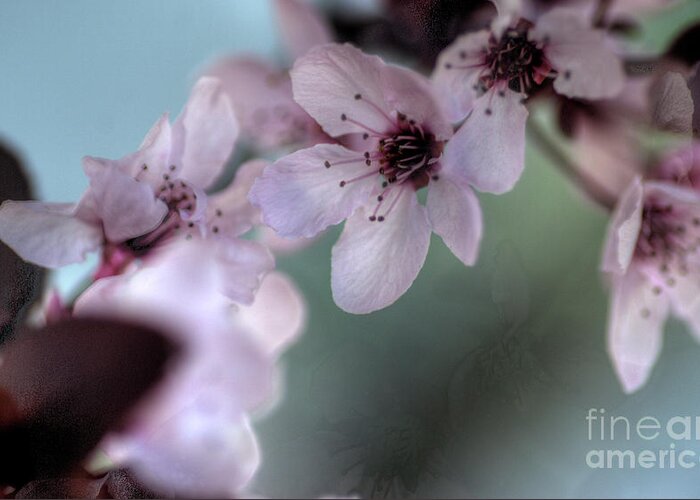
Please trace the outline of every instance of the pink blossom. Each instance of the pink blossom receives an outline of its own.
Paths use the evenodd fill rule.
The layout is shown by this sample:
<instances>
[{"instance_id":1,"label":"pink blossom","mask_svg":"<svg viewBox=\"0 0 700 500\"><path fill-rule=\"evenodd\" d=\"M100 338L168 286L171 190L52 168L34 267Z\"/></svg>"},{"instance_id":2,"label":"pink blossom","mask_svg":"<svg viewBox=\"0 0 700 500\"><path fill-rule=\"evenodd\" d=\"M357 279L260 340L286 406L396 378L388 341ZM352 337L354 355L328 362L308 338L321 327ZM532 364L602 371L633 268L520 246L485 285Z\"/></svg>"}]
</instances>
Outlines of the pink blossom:
<instances>
[{"instance_id":1,"label":"pink blossom","mask_svg":"<svg viewBox=\"0 0 700 500\"><path fill-rule=\"evenodd\" d=\"M117 466L129 468L144 485L156 491L175 491L178 496L232 497L241 491L252 477L260 462L260 452L250 422L250 413L269 404L275 397L276 362L279 355L299 334L304 323L304 305L294 285L283 275L273 274L266 278L255 301L250 306L236 305L218 291L229 285L212 247L203 241L178 242L155 253L152 259L137 272L99 280L80 296L75 305L75 316L107 315L111 317L134 318L170 332L183 347L183 356L170 367L163 384L137 408L125 429L110 436L103 442L103 449ZM243 267L237 276L244 281L255 279L257 274Z\"/></svg>"},{"instance_id":2,"label":"pink blossom","mask_svg":"<svg viewBox=\"0 0 700 500\"><path fill-rule=\"evenodd\" d=\"M700 298L698 246L700 239L700 193L689 188L662 181L642 181L637 177L621 196L610 223L603 259L602 269L610 274L612 289L612 301L609 313L608 330L608 350L617 374L625 392L635 392L646 382L661 349L663 325L670 311L687 323L692 334L700 340Z\"/></svg>"},{"instance_id":3,"label":"pink blossom","mask_svg":"<svg viewBox=\"0 0 700 500\"><path fill-rule=\"evenodd\" d=\"M464 137L461 129L452 141L452 127L442 114L433 97L429 82L411 71L390 65L349 45L332 44L315 48L298 60L291 72L295 100L333 137L354 133L360 151L337 144L322 144L290 154L271 165L255 183L250 194L251 202L262 209L263 221L284 237L311 237L328 227L348 219L344 231L333 250L331 283L335 303L348 312L367 313L390 305L408 289L422 266L428 251L431 230L439 234L457 257L469 266L476 261L481 234L481 213L478 201L469 185L469 180L479 180L473 175L475 166L464 162L464 144L476 139ZM512 161L510 148L499 148L504 171L483 172L480 179L486 179L495 189L511 181L507 172ZM419 204L415 191L427 186L429 190L426 206ZM506 98L493 105L510 106ZM458 143L458 135L467 140Z\"/></svg>"},{"instance_id":4,"label":"pink blossom","mask_svg":"<svg viewBox=\"0 0 700 500\"><path fill-rule=\"evenodd\" d=\"M57 267L83 260L87 253L102 248L102 262L95 275L96 279L118 274L156 247L180 239L205 239L217 248L217 256L226 265L227 273L236 274L242 266L254 266L261 274L273 266L271 255L260 244L235 238L251 229L256 212L245 199L248 183L241 192L241 182L234 181L227 189L208 197L205 192L219 177L238 137L238 125L229 101L216 78L204 77L198 81L182 113L171 126L167 114L160 118L148 133L139 150L118 160L84 157L83 166L91 184L77 205L33 202L5 202L0 209L0 238L25 259L49 267ZM250 302L258 281L241 286L241 280L231 280L229 294L238 300ZM243 168L239 177L245 177L249 168Z\"/></svg>"},{"instance_id":5,"label":"pink blossom","mask_svg":"<svg viewBox=\"0 0 700 500\"><path fill-rule=\"evenodd\" d=\"M440 55L433 77L450 120L458 121L471 113L468 124L475 129L481 129L484 122L493 121L500 124L510 123L512 119L507 109L490 106L498 92L507 94L509 100L517 101L525 98L549 81L553 81L553 90L570 98L598 99L614 97L623 89L624 75L621 62L608 45L603 31L591 28L576 9L555 8L539 17L535 23L520 16L512 7L501 7L501 15L495 20L491 30L485 30L461 36ZM499 137L503 143L520 138L525 132L524 123L500 132Z\"/></svg>"}]
</instances>

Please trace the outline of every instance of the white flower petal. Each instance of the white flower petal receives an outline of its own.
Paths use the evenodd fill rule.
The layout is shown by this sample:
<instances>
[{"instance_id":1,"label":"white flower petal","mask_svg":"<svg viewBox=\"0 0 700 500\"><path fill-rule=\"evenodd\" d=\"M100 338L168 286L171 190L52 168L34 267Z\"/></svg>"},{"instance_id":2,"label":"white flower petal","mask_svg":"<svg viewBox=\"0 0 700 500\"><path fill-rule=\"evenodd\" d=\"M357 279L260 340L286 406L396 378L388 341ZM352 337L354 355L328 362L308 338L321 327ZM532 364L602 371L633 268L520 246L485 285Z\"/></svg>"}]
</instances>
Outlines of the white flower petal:
<instances>
[{"instance_id":1,"label":"white flower petal","mask_svg":"<svg viewBox=\"0 0 700 500\"><path fill-rule=\"evenodd\" d=\"M627 270L633 257L642 222L643 200L643 187L639 176L635 178L622 194L614 211L608 227L606 241L604 245L603 259L601 267L603 271L619 274L624 274Z\"/></svg>"}]
</instances>

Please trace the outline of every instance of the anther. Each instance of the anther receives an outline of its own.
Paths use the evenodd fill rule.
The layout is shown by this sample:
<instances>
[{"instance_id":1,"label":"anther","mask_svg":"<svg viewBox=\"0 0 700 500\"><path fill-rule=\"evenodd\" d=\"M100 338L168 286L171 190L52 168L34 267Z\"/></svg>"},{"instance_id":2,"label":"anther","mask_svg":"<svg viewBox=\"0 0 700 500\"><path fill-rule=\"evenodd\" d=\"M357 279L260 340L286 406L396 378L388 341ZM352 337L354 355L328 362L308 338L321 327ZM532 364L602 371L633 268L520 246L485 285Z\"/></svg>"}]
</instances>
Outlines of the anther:
<instances>
[{"instance_id":1,"label":"anther","mask_svg":"<svg viewBox=\"0 0 700 500\"><path fill-rule=\"evenodd\" d=\"M433 175L432 178L432 180L436 181L439 180L439 176L437 175Z\"/></svg>"},{"instance_id":2,"label":"anther","mask_svg":"<svg viewBox=\"0 0 700 500\"><path fill-rule=\"evenodd\" d=\"M368 217L369 221L374 221L376 220L376 216L372 215Z\"/></svg>"},{"instance_id":3,"label":"anther","mask_svg":"<svg viewBox=\"0 0 700 500\"><path fill-rule=\"evenodd\" d=\"M384 198L382 197L384 196L380 195L377 197L377 201L380 202L382 202Z\"/></svg>"},{"instance_id":4,"label":"anther","mask_svg":"<svg viewBox=\"0 0 700 500\"><path fill-rule=\"evenodd\" d=\"M452 64L450 63L445 63L445 65L444 65L446 69L450 69L452 68Z\"/></svg>"},{"instance_id":5,"label":"anther","mask_svg":"<svg viewBox=\"0 0 700 500\"><path fill-rule=\"evenodd\" d=\"M212 231L214 232L212 233L217 233L219 232L219 228L217 226L213 226Z\"/></svg>"},{"instance_id":6,"label":"anther","mask_svg":"<svg viewBox=\"0 0 700 500\"><path fill-rule=\"evenodd\" d=\"M148 170L148 166L145 164L143 164L142 169L143 170L145 171Z\"/></svg>"},{"instance_id":7,"label":"anther","mask_svg":"<svg viewBox=\"0 0 700 500\"><path fill-rule=\"evenodd\" d=\"M360 100L362 98L361 94L357 93L359 94L355 94L354 97L355 100Z\"/></svg>"},{"instance_id":8,"label":"anther","mask_svg":"<svg viewBox=\"0 0 700 500\"><path fill-rule=\"evenodd\" d=\"M189 228L191 228L195 225L194 224L193 222L189 222L188 225Z\"/></svg>"},{"instance_id":9,"label":"anther","mask_svg":"<svg viewBox=\"0 0 700 500\"><path fill-rule=\"evenodd\" d=\"M341 121L346 121L347 119L347 118L346 114L342 113L340 117Z\"/></svg>"},{"instance_id":10,"label":"anther","mask_svg":"<svg viewBox=\"0 0 700 500\"><path fill-rule=\"evenodd\" d=\"M492 112L491 108L486 108L485 113L485 114L490 116L491 114L492 116Z\"/></svg>"},{"instance_id":11,"label":"anther","mask_svg":"<svg viewBox=\"0 0 700 500\"><path fill-rule=\"evenodd\" d=\"M324 164L325 168L330 168L331 166L330 162L327 160L323 162L325 163Z\"/></svg>"},{"instance_id":12,"label":"anther","mask_svg":"<svg viewBox=\"0 0 700 500\"><path fill-rule=\"evenodd\" d=\"M571 72L570 70L566 70L563 75L566 80L567 78L567 80L571 78Z\"/></svg>"},{"instance_id":13,"label":"anther","mask_svg":"<svg viewBox=\"0 0 700 500\"><path fill-rule=\"evenodd\" d=\"M170 178L171 177L167 174L163 174L163 179L165 180L169 180Z\"/></svg>"},{"instance_id":14,"label":"anther","mask_svg":"<svg viewBox=\"0 0 700 500\"><path fill-rule=\"evenodd\" d=\"M174 171L176 170L176 166L174 165L170 165L169 169L171 170L169 171Z\"/></svg>"},{"instance_id":15,"label":"anther","mask_svg":"<svg viewBox=\"0 0 700 500\"><path fill-rule=\"evenodd\" d=\"M362 136L364 140L368 139L369 138L369 134L367 133L363 133L363 135Z\"/></svg>"},{"instance_id":16,"label":"anther","mask_svg":"<svg viewBox=\"0 0 700 500\"><path fill-rule=\"evenodd\" d=\"M384 216L378 216L377 219L378 222L381 222L385 220Z\"/></svg>"},{"instance_id":17,"label":"anther","mask_svg":"<svg viewBox=\"0 0 700 500\"><path fill-rule=\"evenodd\" d=\"M216 209L216 213L215 211L216 216L222 216L223 213L222 212L220 209Z\"/></svg>"},{"instance_id":18,"label":"anther","mask_svg":"<svg viewBox=\"0 0 700 500\"><path fill-rule=\"evenodd\" d=\"M651 312L648 308L644 308L641 310L641 314L642 318L649 318L651 314Z\"/></svg>"},{"instance_id":19,"label":"anther","mask_svg":"<svg viewBox=\"0 0 700 500\"><path fill-rule=\"evenodd\" d=\"M340 181L339 185L341 188L345 186L346 185L346 181L342 180L344 181Z\"/></svg>"},{"instance_id":20,"label":"anther","mask_svg":"<svg viewBox=\"0 0 700 500\"><path fill-rule=\"evenodd\" d=\"M372 160L368 159L366 161L365 159L365 163L367 166L371 166L371 161Z\"/></svg>"}]
</instances>

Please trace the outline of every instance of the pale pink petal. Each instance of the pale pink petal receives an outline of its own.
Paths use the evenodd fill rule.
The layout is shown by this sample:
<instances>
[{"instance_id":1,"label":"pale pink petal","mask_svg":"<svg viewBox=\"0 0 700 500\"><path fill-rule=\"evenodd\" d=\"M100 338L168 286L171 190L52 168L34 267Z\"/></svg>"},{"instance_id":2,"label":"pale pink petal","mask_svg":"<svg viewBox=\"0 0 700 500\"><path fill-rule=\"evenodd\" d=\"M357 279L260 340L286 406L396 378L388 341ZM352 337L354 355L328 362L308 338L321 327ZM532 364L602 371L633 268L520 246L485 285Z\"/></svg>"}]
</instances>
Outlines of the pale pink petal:
<instances>
[{"instance_id":1,"label":"pale pink petal","mask_svg":"<svg viewBox=\"0 0 700 500\"><path fill-rule=\"evenodd\" d=\"M305 323L306 314L305 305L301 293L289 277L279 272L272 272L265 276L252 304L240 307L238 315L242 324L253 333L265 352L273 354L278 354L301 334Z\"/></svg>"},{"instance_id":2,"label":"pale pink petal","mask_svg":"<svg viewBox=\"0 0 700 500\"><path fill-rule=\"evenodd\" d=\"M661 349L662 341L663 325L668 314L669 302L667 296L654 294L652 284L634 268L631 268L625 276L617 276L613 279L612 300L609 313L607 342L609 354L618 377L625 393L633 393L645 384L657 359Z\"/></svg>"},{"instance_id":3,"label":"pale pink petal","mask_svg":"<svg viewBox=\"0 0 700 500\"><path fill-rule=\"evenodd\" d=\"M139 182L112 165L96 171L87 171L90 178L90 187L95 203L95 210L101 221L107 240L114 242L121 242L134 237L142 235L152 230L161 222L167 211L166 205L160 200L155 197L152 189L148 184Z\"/></svg>"},{"instance_id":4,"label":"pale pink petal","mask_svg":"<svg viewBox=\"0 0 700 500\"><path fill-rule=\"evenodd\" d=\"M492 90L477 100L471 114L448 143L444 153L443 165L457 176L469 182L478 190L498 194L504 193L512 189L520 177L524 168L525 156L525 127L528 111L521 102L521 96L510 90L498 91Z\"/></svg>"},{"instance_id":5,"label":"pale pink petal","mask_svg":"<svg viewBox=\"0 0 700 500\"><path fill-rule=\"evenodd\" d=\"M601 269L606 272L617 274L624 274L627 270L633 257L642 221L643 201L644 193L640 177L635 177L634 179L622 194L613 213L608 227L606 240L604 245L603 258Z\"/></svg>"},{"instance_id":6,"label":"pale pink petal","mask_svg":"<svg viewBox=\"0 0 700 500\"><path fill-rule=\"evenodd\" d=\"M281 236L298 237L311 237L331 225L337 224L352 214L357 207L366 202L373 188L379 181L378 174L352 182L351 180L371 173L376 167L366 165L362 154L337 145L323 144L296 152L283 158L266 168L262 176L257 179L250 192L249 198L253 204L261 208L263 221L277 231Z\"/></svg>"},{"instance_id":7,"label":"pale pink petal","mask_svg":"<svg viewBox=\"0 0 700 500\"><path fill-rule=\"evenodd\" d=\"M239 132L239 125L234 114L230 100L224 92L220 80L210 77L201 77L195 85L185 107L173 126L173 147L171 163L176 166L178 175L198 187L207 188L221 173L227 160L231 154Z\"/></svg>"},{"instance_id":8,"label":"pale pink petal","mask_svg":"<svg viewBox=\"0 0 700 500\"><path fill-rule=\"evenodd\" d=\"M208 197L207 212L207 220L210 227L216 227L218 234L230 236L238 236L248 231L251 227L259 222L260 218L259 209L251 205L248 199L248 194L255 180L270 163L266 160L257 159L246 162L239 167L233 180L225 189Z\"/></svg>"},{"instance_id":9,"label":"pale pink petal","mask_svg":"<svg viewBox=\"0 0 700 500\"><path fill-rule=\"evenodd\" d=\"M429 80L417 73L408 69L392 65L386 65L382 73L382 81L384 88L385 100L390 107L406 115L408 120L413 120L435 136L437 140L448 140L453 134L452 127L439 106L435 92Z\"/></svg>"},{"instance_id":10,"label":"pale pink petal","mask_svg":"<svg viewBox=\"0 0 700 500\"><path fill-rule=\"evenodd\" d=\"M425 208L418 203L415 193L409 188L395 188L385 201L393 204L393 197L399 196L398 202L382 222L368 220L370 211L359 209L346 223L344 230L332 251L332 270L331 283L334 300L340 308L350 313L365 314L389 306L408 290L418 274L427 255L431 232Z\"/></svg>"},{"instance_id":11,"label":"pale pink petal","mask_svg":"<svg viewBox=\"0 0 700 500\"><path fill-rule=\"evenodd\" d=\"M153 126L147 134L138 150L117 160L110 160L102 158L87 156L83 158L83 169L89 175L108 167L115 166L131 177L149 185L156 191L163 183L163 174L168 171L171 148L171 130L168 113L165 113Z\"/></svg>"},{"instance_id":12,"label":"pale pink petal","mask_svg":"<svg viewBox=\"0 0 700 500\"><path fill-rule=\"evenodd\" d=\"M478 256L480 243L482 235L482 214L479 201L469 186L456 180L453 182L449 177L443 175L437 180L430 183L426 207L433 231L440 236L456 257L460 259L465 265L474 265Z\"/></svg>"},{"instance_id":13,"label":"pale pink petal","mask_svg":"<svg viewBox=\"0 0 700 500\"><path fill-rule=\"evenodd\" d=\"M54 204L31 201L5 201L0 207L0 239L23 259L45 267L54 268L83 261L89 253L97 250L102 243L102 232L100 227L85 221L73 215L74 204Z\"/></svg>"},{"instance_id":14,"label":"pale pink petal","mask_svg":"<svg viewBox=\"0 0 700 500\"><path fill-rule=\"evenodd\" d=\"M663 130L685 134L692 134L692 127L694 106L690 88L684 76L676 72L666 72L651 86L650 93L652 120L653 125Z\"/></svg>"},{"instance_id":15,"label":"pale pink petal","mask_svg":"<svg viewBox=\"0 0 700 500\"><path fill-rule=\"evenodd\" d=\"M224 89L231 101L245 138L261 148L267 148L294 143L304 143L308 141L325 142L321 137L325 137L317 123L293 100L291 81L288 73L272 66L263 60L237 56L224 58L218 61L204 73L220 79Z\"/></svg>"},{"instance_id":16,"label":"pale pink petal","mask_svg":"<svg viewBox=\"0 0 700 500\"><path fill-rule=\"evenodd\" d=\"M220 271L222 279L221 290L224 295L240 304L249 304L253 302L256 291L264 274L274 268L274 258L267 248L257 242L235 238L220 238L216 243L216 257L221 267Z\"/></svg>"},{"instance_id":17,"label":"pale pink petal","mask_svg":"<svg viewBox=\"0 0 700 500\"><path fill-rule=\"evenodd\" d=\"M483 51L487 50L490 33L489 29L463 35L458 38L440 54L432 77L443 108L451 121L456 122L464 118L472 108L477 95L475 88L482 68Z\"/></svg>"},{"instance_id":18,"label":"pale pink petal","mask_svg":"<svg viewBox=\"0 0 700 500\"><path fill-rule=\"evenodd\" d=\"M545 55L558 74L554 82L554 89L565 96L591 99L600 99L614 97L621 92L625 82L625 76L621 60L606 43L605 34L602 30L595 30L588 26L575 9L556 8L541 16L536 25L530 32L530 39L544 44Z\"/></svg>"},{"instance_id":19,"label":"pale pink petal","mask_svg":"<svg viewBox=\"0 0 700 500\"><path fill-rule=\"evenodd\" d=\"M159 429L147 440L134 446L126 464L143 484L157 491L176 491L178 497L203 498L234 498L249 481L260 464L260 454L256 440L249 423L244 417L230 417L226 415L213 414L202 404L193 404Z\"/></svg>"},{"instance_id":20,"label":"pale pink petal","mask_svg":"<svg viewBox=\"0 0 700 500\"><path fill-rule=\"evenodd\" d=\"M320 124L324 131L332 136L337 136L350 133L381 133L394 129L392 110L384 100L382 77L385 65L379 57L367 55L351 45L328 44L314 48L297 60L291 72L294 99Z\"/></svg>"},{"instance_id":21,"label":"pale pink petal","mask_svg":"<svg viewBox=\"0 0 700 500\"><path fill-rule=\"evenodd\" d=\"M312 3L306 0L276 0L274 4L278 18L278 25L285 48L292 58L296 59L302 56L315 46L332 42L333 38L330 27L324 18L317 12Z\"/></svg>"}]
</instances>

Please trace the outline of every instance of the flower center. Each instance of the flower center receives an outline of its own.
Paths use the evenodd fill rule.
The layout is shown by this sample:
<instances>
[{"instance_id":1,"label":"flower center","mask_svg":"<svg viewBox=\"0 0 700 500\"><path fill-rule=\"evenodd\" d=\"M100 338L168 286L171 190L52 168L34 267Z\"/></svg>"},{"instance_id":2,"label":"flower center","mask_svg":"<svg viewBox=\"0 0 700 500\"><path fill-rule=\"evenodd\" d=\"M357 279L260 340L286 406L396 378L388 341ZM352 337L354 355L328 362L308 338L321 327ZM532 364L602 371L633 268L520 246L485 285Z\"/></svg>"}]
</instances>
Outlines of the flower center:
<instances>
[{"instance_id":1,"label":"flower center","mask_svg":"<svg viewBox=\"0 0 700 500\"><path fill-rule=\"evenodd\" d=\"M380 140L378 148L380 169L379 173L385 177L387 183L402 183L408 181L412 182L415 189L419 189L427 185L439 159L443 148L443 143L435 140L434 134L425 131L412 120L405 123L405 127L395 134Z\"/></svg>"},{"instance_id":2,"label":"flower center","mask_svg":"<svg viewBox=\"0 0 700 500\"><path fill-rule=\"evenodd\" d=\"M643 259L659 259L663 267L676 262L682 269L685 265L685 261L688 254L696 251L698 247L698 237L700 233L700 219L696 217L691 218L691 225L687 224L686 218L671 204L661 204L657 202L650 202L643 208L642 223L635 251L635 257Z\"/></svg>"},{"instance_id":3,"label":"flower center","mask_svg":"<svg viewBox=\"0 0 700 500\"><path fill-rule=\"evenodd\" d=\"M497 82L506 82L510 89L517 92L527 92L533 87L540 84L548 76L550 69L543 52L536 43L528 39L528 31L533 26L531 22L521 18L515 26L509 27L499 39L491 35L484 63L489 71L482 75L479 81L484 90L491 88Z\"/></svg>"}]
</instances>

